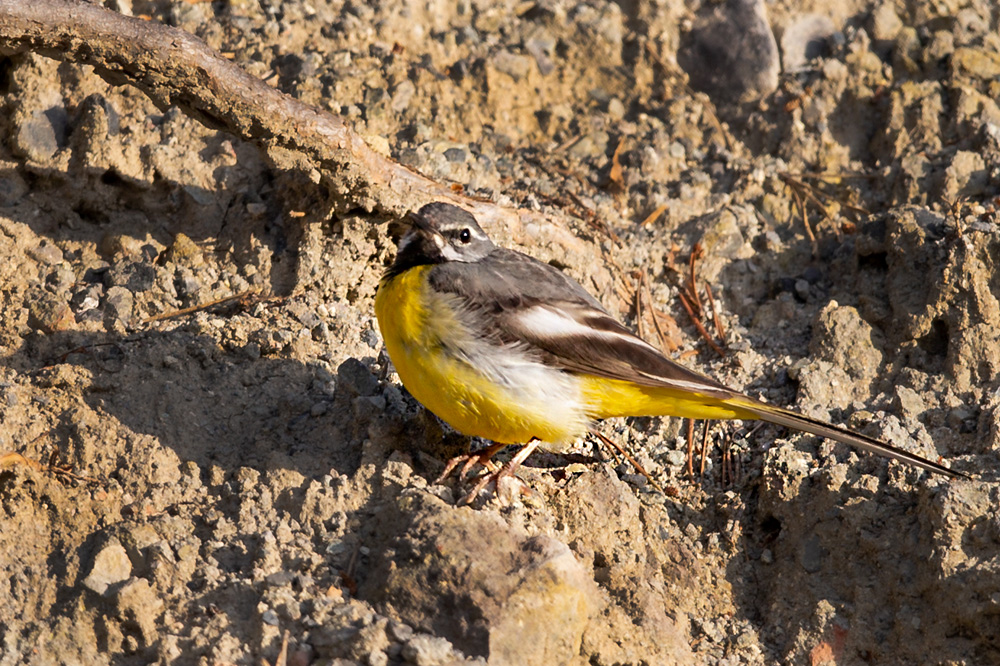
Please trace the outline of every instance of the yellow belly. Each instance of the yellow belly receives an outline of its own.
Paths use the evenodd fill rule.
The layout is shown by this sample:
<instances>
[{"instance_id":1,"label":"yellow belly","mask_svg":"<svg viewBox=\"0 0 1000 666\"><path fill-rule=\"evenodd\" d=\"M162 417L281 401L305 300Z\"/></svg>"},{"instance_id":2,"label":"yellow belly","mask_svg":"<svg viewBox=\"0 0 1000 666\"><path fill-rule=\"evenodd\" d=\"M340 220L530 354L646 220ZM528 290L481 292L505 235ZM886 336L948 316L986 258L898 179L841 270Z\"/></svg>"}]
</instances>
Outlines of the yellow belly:
<instances>
[{"instance_id":1,"label":"yellow belly","mask_svg":"<svg viewBox=\"0 0 1000 666\"><path fill-rule=\"evenodd\" d=\"M441 295L432 293L425 285L425 274L431 266L418 266L381 283L375 302L376 317L389 355L404 385L411 394L433 413L463 434L481 437L500 443L524 443L535 437L557 447L570 443L585 431L587 423L580 396L579 378L536 364L504 366L505 353L501 350L485 359L493 373L485 374L453 351L474 343L463 325L456 319ZM503 383L494 380L498 374L511 380ZM447 349L441 341L448 340Z\"/></svg>"}]
</instances>

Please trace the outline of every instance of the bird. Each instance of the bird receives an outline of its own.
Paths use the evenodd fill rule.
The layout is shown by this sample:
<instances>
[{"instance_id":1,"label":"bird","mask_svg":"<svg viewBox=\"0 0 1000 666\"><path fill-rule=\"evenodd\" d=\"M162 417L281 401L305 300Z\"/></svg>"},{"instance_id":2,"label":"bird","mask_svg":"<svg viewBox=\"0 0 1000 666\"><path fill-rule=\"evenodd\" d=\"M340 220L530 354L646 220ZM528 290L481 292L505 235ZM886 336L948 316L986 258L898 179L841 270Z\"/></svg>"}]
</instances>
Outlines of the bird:
<instances>
[{"instance_id":1,"label":"bird","mask_svg":"<svg viewBox=\"0 0 1000 666\"><path fill-rule=\"evenodd\" d=\"M614 318L583 286L555 267L523 253L496 245L467 210L453 204L435 201L405 215L395 258L379 282L375 302L376 319L389 357L403 385L415 399L458 432L493 442L481 453L453 457L438 481L445 479L463 460L462 477L478 462L491 471L462 501L468 503L489 482L511 474L536 448L564 452L597 421L612 417L643 416L759 420L820 436L952 478L967 475L868 436L756 399L674 362ZM503 468L491 463L492 454L513 443L522 447Z\"/></svg>"}]
</instances>

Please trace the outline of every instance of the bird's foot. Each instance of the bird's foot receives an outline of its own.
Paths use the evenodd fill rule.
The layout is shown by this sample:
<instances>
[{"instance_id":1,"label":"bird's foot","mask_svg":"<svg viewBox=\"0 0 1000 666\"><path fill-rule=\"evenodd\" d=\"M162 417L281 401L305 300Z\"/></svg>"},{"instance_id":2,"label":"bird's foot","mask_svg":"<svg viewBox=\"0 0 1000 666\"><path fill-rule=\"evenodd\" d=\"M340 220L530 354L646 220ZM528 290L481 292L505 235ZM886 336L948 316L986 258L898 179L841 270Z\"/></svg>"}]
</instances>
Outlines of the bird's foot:
<instances>
[{"instance_id":1,"label":"bird's foot","mask_svg":"<svg viewBox=\"0 0 1000 666\"><path fill-rule=\"evenodd\" d=\"M463 455L451 459L446 466L444 471L434 483L440 483L451 474L458 465L464 463L458 476L463 479L475 464L481 464L487 471L477 481L470 491L458 501L458 505L467 505L472 503L482 491L492 484L497 497L508 504L514 496L531 495L531 489L514 474L523 462L538 447L538 440L533 440L521 448L510 461L499 467L491 459L494 454L505 445L494 445L480 453Z\"/></svg>"},{"instance_id":2,"label":"bird's foot","mask_svg":"<svg viewBox=\"0 0 1000 666\"><path fill-rule=\"evenodd\" d=\"M490 458L506 445L502 444L494 444L483 450L478 452L472 452L453 457L447 463L443 471L434 481L434 485L443 483L451 474L459 464L463 464L458 475L460 479L465 477L472 468L477 464L482 466L492 473L498 470L497 465Z\"/></svg>"}]
</instances>

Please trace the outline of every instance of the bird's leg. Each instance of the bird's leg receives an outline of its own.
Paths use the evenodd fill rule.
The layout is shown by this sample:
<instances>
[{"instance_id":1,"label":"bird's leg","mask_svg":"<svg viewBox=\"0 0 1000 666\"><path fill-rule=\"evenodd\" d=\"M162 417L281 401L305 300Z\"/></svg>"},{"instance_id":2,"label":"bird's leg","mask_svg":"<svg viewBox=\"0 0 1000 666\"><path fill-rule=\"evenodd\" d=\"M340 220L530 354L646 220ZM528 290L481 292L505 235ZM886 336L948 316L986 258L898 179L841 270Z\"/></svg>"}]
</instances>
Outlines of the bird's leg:
<instances>
[{"instance_id":1,"label":"bird's leg","mask_svg":"<svg viewBox=\"0 0 1000 666\"><path fill-rule=\"evenodd\" d=\"M507 445L500 443L494 443L485 449L479 452L472 452L453 457L447 463L443 472L434 480L434 485L442 483L453 471L460 463L464 463L458 477L463 478L471 469L477 463L487 468L493 473L496 471L496 465L491 461L491 457Z\"/></svg>"},{"instance_id":2,"label":"bird's leg","mask_svg":"<svg viewBox=\"0 0 1000 666\"><path fill-rule=\"evenodd\" d=\"M503 477L513 477L516 471L539 445L541 440L534 438L519 450L511 460L499 468L481 477L471 491L460 500L458 504L470 504L490 482L494 483L495 492L499 494L500 482Z\"/></svg>"}]
</instances>

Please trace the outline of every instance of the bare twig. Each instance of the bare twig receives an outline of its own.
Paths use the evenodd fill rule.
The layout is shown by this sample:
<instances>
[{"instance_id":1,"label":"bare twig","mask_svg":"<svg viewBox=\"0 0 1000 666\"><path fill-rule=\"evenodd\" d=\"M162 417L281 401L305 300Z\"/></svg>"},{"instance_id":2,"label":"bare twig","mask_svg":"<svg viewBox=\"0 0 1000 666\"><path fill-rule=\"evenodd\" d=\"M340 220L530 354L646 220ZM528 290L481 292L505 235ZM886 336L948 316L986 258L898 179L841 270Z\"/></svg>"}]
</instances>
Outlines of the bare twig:
<instances>
[{"instance_id":1,"label":"bare twig","mask_svg":"<svg viewBox=\"0 0 1000 666\"><path fill-rule=\"evenodd\" d=\"M643 476L644 476L651 485L662 493L667 494L664 490L640 464L626 451L618 444L609 438L592 428L590 432L608 446L616 450L629 461L632 466Z\"/></svg>"},{"instance_id":2,"label":"bare twig","mask_svg":"<svg viewBox=\"0 0 1000 666\"><path fill-rule=\"evenodd\" d=\"M119 372L109 367L95 354L95 350L99 348L111 347L116 349L124 355L123 344L137 342L139 337L131 337L120 340L101 343L92 343L76 347L65 352L54 359L45 362L42 367L49 367L61 363L65 363L70 355L77 354L89 354L94 361L103 372Z\"/></svg>"},{"instance_id":3,"label":"bare twig","mask_svg":"<svg viewBox=\"0 0 1000 666\"><path fill-rule=\"evenodd\" d=\"M667 317L667 322L672 324L676 330L676 325L672 320L672 318L660 312L653 303L651 292L643 271L637 289L637 294L640 290L649 304L649 308L654 327L660 340L660 347L663 352L674 352L679 348L679 344L675 340L675 338L670 336L665 333L661 325L661 320ZM641 295L637 299L637 303L641 301ZM637 317L641 318L641 313L637 313Z\"/></svg>"},{"instance_id":4,"label":"bare twig","mask_svg":"<svg viewBox=\"0 0 1000 666\"><path fill-rule=\"evenodd\" d=\"M657 221L660 217L668 208L668 204L663 204L658 207L643 220L640 224L640 226L647 226L651 225Z\"/></svg>"},{"instance_id":5,"label":"bare twig","mask_svg":"<svg viewBox=\"0 0 1000 666\"><path fill-rule=\"evenodd\" d=\"M717 336L721 342L725 342L725 332L717 309L714 300L713 294L711 290L710 286L707 282L705 285L707 299L712 310L713 321L716 329Z\"/></svg>"},{"instance_id":6,"label":"bare twig","mask_svg":"<svg viewBox=\"0 0 1000 666\"><path fill-rule=\"evenodd\" d=\"M11 452L0 454L0 470L14 467L18 465L28 467L37 471L54 475L59 480L72 480L95 485L100 482L95 478L76 474L72 471L72 467L68 464L59 462L58 451L52 453L46 465L16 452Z\"/></svg>"},{"instance_id":7,"label":"bare twig","mask_svg":"<svg viewBox=\"0 0 1000 666\"><path fill-rule=\"evenodd\" d=\"M691 319L699 333L713 349L721 356L725 356L725 352L715 342L708 333L687 297L683 291L679 291L678 295L684 308L688 313Z\"/></svg>"},{"instance_id":8,"label":"bare twig","mask_svg":"<svg viewBox=\"0 0 1000 666\"><path fill-rule=\"evenodd\" d=\"M807 217L807 203L813 204L831 224L840 238L841 228L836 224L827 206L827 202L832 202L845 209L857 215L866 216L872 214L866 208L852 204L844 198L830 194L815 186L805 181L805 179L826 180L836 178L835 174L817 174L809 173L796 175L786 172L782 172L777 175L785 184L789 186L795 199L813 247L814 257L818 252L816 238ZM863 178L865 175L847 175L846 177Z\"/></svg>"},{"instance_id":9,"label":"bare twig","mask_svg":"<svg viewBox=\"0 0 1000 666\"><path fill-rule=\"evenodd\" d=\"M809 221L805 202L799 192L799 188L792 182L786 181L790 188L799 210L806 232L811 244L813 258L819 255L818 241Z\"/></svg>"},{"instance_id":10,"label":"bare twig","mask_svg":"<svg viewBox=\"0 0 1000 666\"><path fill-rule=\"evenodd\" d=\"M696 271L696 265L697 261L704 253L703 246L699 243L695 243L692 249L689 260L689 278L690 292L693 298L693 302L696 310L700 315L703 311L703 307L697 290Z\"/></svg>"},{"instance_id":11,"label":"bare twig","mask_svg":"<svg viewBox=\"0 0 1000 666\"><path fill-rule=\"evenodd\" d=\"M701 450L700 469L699 476L704 476L706 462L709 428L711 421L705 420L703 426L703 432L701 446Z\"/></svg>"},{"instance_id":12,"label":"bare twig","mask_svg":"<svg viewBox=\"0 0 1000 666\"><path fill-rule=\"evenodd\" d=\"M695 420L690 417L687 421L687 472L689 479L694 479L693 464L693 448L694 428Z\"/></svg>"},{"instance_id":13,"label":"bare twig","mask_svg":"<svg viewBox=\"0 0 1000 666\"><path fill-rule=\"evenodd\" d=\"M142 323L149 323L183 316L212 308L221 305L237 302L248 304L253 303L253 299L260 295L260 290L256 288L252 288L235 295L213 300L203 304L182 309L158 314L148 318Z\"/></svg>"},{"instance_id":14,"label":"bare twig","mask_svg":"<svg viewBox=\"0 0 1000 666\"><path fill-rule=\"evenodd\" d=\"M643 314L642 303L644 294L643 287L644 273L640 271L635 272L638 276L638 283L634 293L634 304L636 315L636 325L638 336L643 339L647 339L643 329Z\"/></svg>"}]
</instances>

